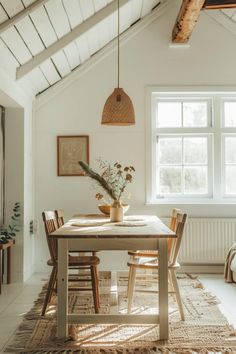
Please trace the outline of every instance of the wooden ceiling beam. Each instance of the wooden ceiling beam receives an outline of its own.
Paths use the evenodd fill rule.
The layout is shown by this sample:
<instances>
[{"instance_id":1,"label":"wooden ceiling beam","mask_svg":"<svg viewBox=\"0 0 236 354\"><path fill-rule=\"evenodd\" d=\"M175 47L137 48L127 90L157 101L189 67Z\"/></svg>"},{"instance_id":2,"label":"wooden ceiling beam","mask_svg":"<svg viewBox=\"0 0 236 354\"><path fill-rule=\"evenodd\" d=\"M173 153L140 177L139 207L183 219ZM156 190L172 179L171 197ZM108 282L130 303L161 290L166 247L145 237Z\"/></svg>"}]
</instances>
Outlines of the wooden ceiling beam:
<instances>
[{"instance_id":1,"label":"wooden ceiling beam","mask_svg":"<svg viewBox=\"0 0 236 354\"><path fill-rule=\"evenodd\" d=\"M11 18L7 20L0 24L0 34L5 31L9 28L14 25L22 19L27 16L38 8L44 5L48 0L36 0L36 1L32 3L27 7L15 15Z\"/></svg>"},{"instance_id":2,"label":"wooden ceiling beam","mask_svg":"<svg viewBox=\"0 0 236 354\"><path fill-rule=\"evenodd\" d=\"M183 0L177 19L172 32L172 42L177 43L184 43L188 42L189 39L200 15L201 10L205 2L205 0Z\"/></svg>"},{"instance_id":3,"label":"wooden ceiling beam","mask_svg":"<svg viewBox=\"0 0 236 354\"><path fill-rule=\"evenodd\" d=\"M17 68L16 75L16 79L20 79L26 75L45 61L53 55L63 49L67 45L72 42L77 38L85 33L109 16L113 13L117 11L117 1L113 1L80 24L73 29L73 30L62 37L57 41L35 56L30 60L21 66ZM130 0L120 0L120 7L121 7L128 3Z\"/></svg>"},{"instance_id":4,"label":"wooden ceiling beam","mask_svg":"<svg viewBox=\"0 0 236 354\"><path fill-rule=\"evenodd\" d=\"M205 2L203 6L203 9L223 9L232 8L236 8L236 0L205 0Z\"/></svg>"}]
</instances>

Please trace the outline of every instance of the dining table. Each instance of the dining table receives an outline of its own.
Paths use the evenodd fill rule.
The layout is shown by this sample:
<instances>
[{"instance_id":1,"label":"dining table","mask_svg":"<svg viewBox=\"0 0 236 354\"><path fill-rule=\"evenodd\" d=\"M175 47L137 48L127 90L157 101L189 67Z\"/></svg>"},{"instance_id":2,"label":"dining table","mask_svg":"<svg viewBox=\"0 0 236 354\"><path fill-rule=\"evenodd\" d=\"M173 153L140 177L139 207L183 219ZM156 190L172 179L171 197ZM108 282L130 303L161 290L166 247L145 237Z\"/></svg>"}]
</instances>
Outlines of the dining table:
<instances>
[{"instance_id":1,"label":"dining table","mask_svg":"<svg viewBox=\"0 0 236 354\"><path fill-rule=\"evenodd\" d=\"M150 324L159 325L159 340L168 340L169 336L168 293L168 248L167 243L168 239L177 237L175 233L168 228L156 215L133 215L125 216L123 222L110 222L110 218L100 214L76 214L67 222L49 236L58 239L58 279L57 290L58 294L57 317L57 336L65 339L68 335L68 325L73 324ZM132 314L120 313L98 314L74 314L68 313L68 252L80 250L82 252L87 250L96 251L107 251L146 250L158 250L158 260L159 264L158 273L158 285L159 295L157 298L159 310L157 314Z\"/></svg>"}]
</instances>

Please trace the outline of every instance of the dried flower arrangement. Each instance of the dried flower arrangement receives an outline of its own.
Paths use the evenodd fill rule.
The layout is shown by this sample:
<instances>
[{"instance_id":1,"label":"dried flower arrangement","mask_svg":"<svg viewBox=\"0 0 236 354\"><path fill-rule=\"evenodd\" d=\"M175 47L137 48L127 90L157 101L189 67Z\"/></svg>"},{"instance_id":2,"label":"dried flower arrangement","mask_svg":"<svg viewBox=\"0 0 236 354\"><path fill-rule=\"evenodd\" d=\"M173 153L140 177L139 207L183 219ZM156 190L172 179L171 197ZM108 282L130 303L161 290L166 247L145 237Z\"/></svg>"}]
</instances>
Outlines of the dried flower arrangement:
<instances>
[{"instance_id":1,"label":"dried flower arrangement","mask_svg":"<svg viewBox=\"0 0 236 354\"><path fill-rule=\"evenodd\" d=\"M111 199L115 202L121 202L121 197L126 189L127 185L133 181L133 175L136 169L132 166L127 166L123 167L120 163L116 162L113 166L109 163L99 159L99 166L102 172L100 174L92 170L87 164L82 161L78 161L80 165L84 171L88 176L96 181L105 191ZM99 200L103 199L104 195L100 193L96 193L95 197Z\"/></svg>"}]
</instances>

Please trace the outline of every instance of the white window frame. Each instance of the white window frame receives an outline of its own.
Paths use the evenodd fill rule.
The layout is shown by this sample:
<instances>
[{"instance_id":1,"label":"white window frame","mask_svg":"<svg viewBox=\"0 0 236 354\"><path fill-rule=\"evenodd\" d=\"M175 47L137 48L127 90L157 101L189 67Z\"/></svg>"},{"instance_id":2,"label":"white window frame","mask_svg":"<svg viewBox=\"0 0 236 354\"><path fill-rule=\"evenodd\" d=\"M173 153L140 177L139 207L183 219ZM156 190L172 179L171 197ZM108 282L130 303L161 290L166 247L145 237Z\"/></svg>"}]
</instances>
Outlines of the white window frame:
<instances>
[{"instance_id":1,"label":"white window frame","mask_svg":"<svg viewBox=\"0 0 236 354\"><path fill-rule=\"evenodd\" d=\"M226 194L226 186L225 179L226 181L225 172L225 166L229 165L231 164L227 164L225 160L225 138L229 137L233 137L236 138L236 132L234 133L222 133L222 138L221 136L222 144L222 179L223 193L222 193L224 198L226 199L230 199L235 198L236 200L236 193L228 194ZM232 165L234 165L233 163Z\"/></svg>"},{"instance_id":2,"label":"white window frame","mask_svg":"<svg viewBox=\"0 0 236 354\"><path fill-rule=\"evenodd\" d=\"M181 127L169 128L165 128L157 127L157 129L162 129L160 130L166 129L170 130L179 129L185 129L187 130L192 129L196 132L196 129L206 129L211 126L212 126L212 114L211 109L212 105L211 98L207 97L204 100L201 96L201 98L197 98L196 95L188 96L181 95L181 97L175 96L177 97L166 97L162 98L154 97L153 98L152 104L155 106L154 101L156 100L160 102L174 102L172 103L181 102L179 103L188 102L193 103L202 102L207 103L207 126L200 127L196 128L186 127L183 126L183 116L184 118L183 111L183 104L182 107L182 118L181 116L182 125ZM155 123L155 118L156 114L154 111L154 125ZM154 109L155 112L155 107Z\"/></svg>"},{"instance_id":3,"label":"white window frame","mask_svg":"<svg viewBox=\"0 0 236 354\"><path fill-rule=\"evenodd\" d=\"M212 177L213 163L212 165L213 157L213 151L212 147L213 141L213 137L211 133L187 133L185 132L184 134L178 133L166 134L162 133L160 134L156 133L156 141L159 137L163 137L167 138L172 137L179 137L183 138L188 137L206 137L208 146L207 145L208 150L207 161L207 179L208 193L202 194L201 193L201 198L211 198L212 196L212 192L213 188L212 183ZM174 198L179 199L187 199L191 198L192 199L196 197L196 195L194 194L171 194L171 196L167 194L161 193L163 194L158 194L157 190L155 190L155 194L157 197L157 199L170 199ZM156 163L158 163L157 155L156 154L155 159ZM155 179L157 182L158 178L156 173ZM156 152L158 148L156 144ZM183 162L180 166L184 166ZM155 170L157 173L157 168ZM155 189L156 187L157 183L156 185L155 183Z\"/></svg>"},{"instance_id":4,"label":"white window frame","mask_svg":"<svg viewBox=\"0 0 236 354\"><path fill-rule=\"evenodd\" d=\"M225 204L236 204L236 195L225 195L224 181L225 182L223 165L224 167L223 142L222 140L224 135L236 134L236 128L229 127L224 127L223 121L224 115L224 101L236 101L236 88L224 88L202 87L201 89L193 87L188 87L188 91L182 87L148 87L146 91L147 96L146 145L146 204ZM212 181L208 195L197 198L194 196L180 196L164 198L158 198L156 191L156 171L155 167L156 155L156 140L157 130L159 135L171 135L196 134L212 136L209 150L211 157L211 163L209 177ZM193 101L201 101L201 96L204 101L207 100L212 103L212 108L208 106L211 119L211 125L207 128L156 128L155 115L155 109L154 100L158 99L163 100L176 101L176 97L186 100Z\"/></svg>"}]
</instances>

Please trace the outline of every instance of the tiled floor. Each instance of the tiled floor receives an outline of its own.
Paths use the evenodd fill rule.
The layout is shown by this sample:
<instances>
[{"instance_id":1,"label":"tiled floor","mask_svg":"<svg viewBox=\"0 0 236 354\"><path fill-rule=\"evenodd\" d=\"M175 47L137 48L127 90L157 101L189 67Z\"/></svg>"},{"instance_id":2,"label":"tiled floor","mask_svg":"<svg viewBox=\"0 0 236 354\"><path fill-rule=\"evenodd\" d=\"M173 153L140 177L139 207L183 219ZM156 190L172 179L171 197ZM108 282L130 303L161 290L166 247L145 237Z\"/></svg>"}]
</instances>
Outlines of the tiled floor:
<instances>
[{"instance_id":1,"label":"tiled floor","mask_svg":"<svg viewBox=\"0 0 236 354\"><path fill-rule=\"evenodd\" d=\"M22 320L22 316L32 307L34 301L37 297L48 275L40 274L35 274L28 281L23 284L16 284L4 285L2 289L2 293L0 296L0 353L3 353L4 346L6 345L18 327Z\"/></svg>"},{"instance_id":2,"label":"tiled floor","mask_svg":"<svg viewBox=\"0 0 236 354\"><path fill-rule=\"evenodd\" d=\"M20 323L25 312L29 310L41 289L46 277L44 274L35 274L31 279L24 284L18 284L4 285L2 293L0 296L0 353L3 353L4 348L11 338ZM225 284L221 275L215 275L211 274L209 275L203 274L205 275L200 275L200 279L206 288L218 297L221 302L220 307L221 310L228 319L228 321L236 327L236 284Z\"/></svg>"}]
</instances>

